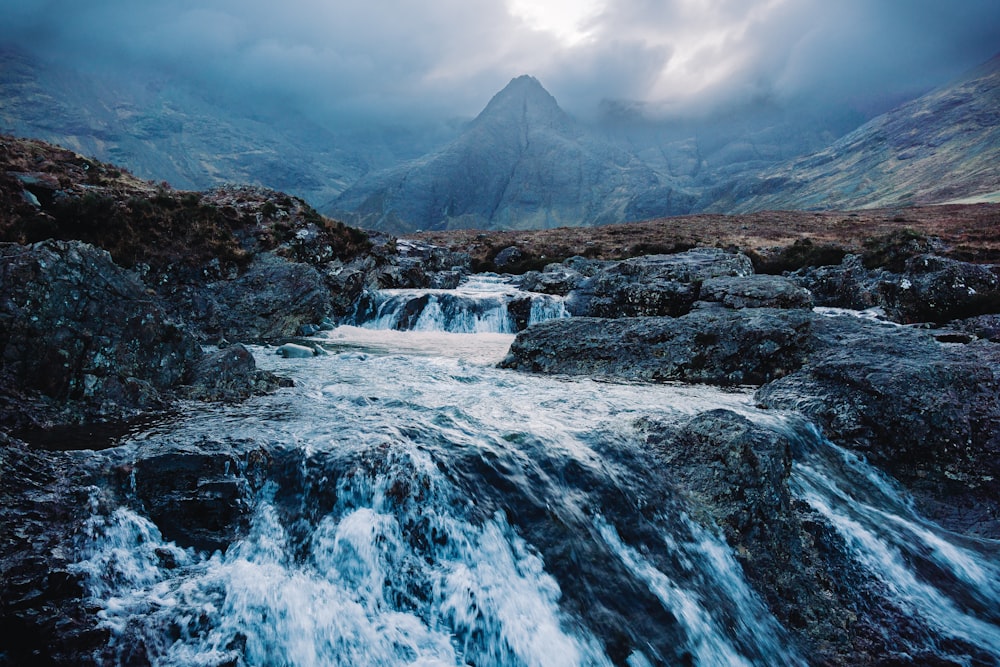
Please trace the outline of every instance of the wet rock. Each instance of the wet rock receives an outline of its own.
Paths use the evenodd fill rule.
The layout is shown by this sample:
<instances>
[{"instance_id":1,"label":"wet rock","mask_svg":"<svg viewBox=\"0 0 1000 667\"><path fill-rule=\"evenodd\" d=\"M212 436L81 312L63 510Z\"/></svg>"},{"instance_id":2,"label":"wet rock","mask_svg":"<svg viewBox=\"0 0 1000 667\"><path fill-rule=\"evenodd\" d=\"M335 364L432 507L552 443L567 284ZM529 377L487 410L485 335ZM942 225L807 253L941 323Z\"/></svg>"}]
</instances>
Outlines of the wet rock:
<instances>
[{"instance_id":1,"label":"wet rock","mask_svg":"<svg viewBox=\"0 0 1000 667\"><path fill-rule=\"evenodd\" d=\"M701 248L671 255L652 255L625 260L605 267L570 292L566 303L567 311L576 316L610 317L665 316L677 317L689 311L699 296L701 283L711 278L726 276L749 276L754 272L750 259L744 255L711 248Z\"/></svg>"},{"instance_id":2,"label":"wet rock","mask_svg":"<svg viewBox=\"0 0 1000 667\"><path fill-rule=\"evenodd\" d=\"M427 281L427 287L431 289L454 289L458 287L465 278L467 274L464 270L455 270L439 271L428 274Z\"/></svg>"},{"instance_id":3,"label":"wet rock","mask_svg":"<svg viewBox=\"0 0 1000 667\"><path fill-rule=\"evenodd\" d=\"M816 319L813 330L815 352L801 369L760 388L755 397L761 406L799 411L820 426L831 440L860 452L872 462L903 483L923 501L925 511L959 530L996 537L1000 536L1000 406L1000 346L982 340L965 345L939 342L928 332L845 317Z\"/></svg>"},{"instance_id":4,"label":"wet rock","mask_svg":"<svg viewBox=\"0 0 1000 667\"><path fill-rule=\"evenodd\" d=\"M919 322L945 323L950 320L1000 312L1000 278L991 267L963 262L932 255L920 255L906 260L905 271L902 275L894 276L879 283L880 298L887 315L895 321L904 323Z\"/></svg>"},{"instance_id":5,"label":"wet rock","mask_svg":"<svg viewBox=\"0 0 1000 667\"><path fill-rule=\"evenodd\" d=\"M561 262L546 265L543 271L527 271L519 277L517 284L523 290L562 296L566 296L583 285L588 278L592 278L604 270L617 264L617 262L597 260L579 256L573 256Z\"/></svg>"},{"instance_id":6,"label":"wet rock","mask_svg":"<svg viewBox=\"0 0 1000 667\"><path fill-rule=\"evenodd\" d=\"M555 295L564 296L580 286L585 279L584 274L563 264L553 264L546 266L545 271L529 271L522 275L516 283L522 290Z\"/></svg>"},{"instance_id":7,"label":"wet rock","mask_svg":"<svg viewBox=\"0 0 1000 667\"><path fill-rule=\"evenodd\" d=\"M761 384L800 368L809 348L812 313L799 310L751 309L738 310L712 309L694 311L679 318L570 318L539 323L518 334L501 366L533 372L578 374L658 381L673 380L724 385Z\"/></svg>"},{"instance_id":8,"label":"wet rock","mask_svg":"<svg viewBox=\"0 0 1000 667\"><path fill-rule=\"evenodd\" d=\"M311 358L317 355L316 350L311 347L294 343L285 343L277 348L276 354L285 358Z\"/></svg>"},{"instance_id":9,"label":"wet rock","mask_svg":"<svg viewBox=\"0 0 1000 667\"><path fill-rule=\"evenodd\" d=\"M909 648L905 624L900 621L900 611L880 599L871 581L865 579L851 560L848 547L830 523L806 503L795 499L789 487L793 461L816 446L816 435L805 421L797 417L775 425L759 425L729 410L719 409L701 413L679 426L644 419L636 424L646 443L655 453L664 478L686 499L696 521L720 528L745 576L784 628L793 633L801 648L817 664L873 664L889 655L905 661ZM885 634L884 627L894 627L894 634Z\"/></svg>"},{"instance_id":10,"label":"wet rock","mask_svg":"<svg viewBox=\"0 0 1000 667\"><path fill-rule=\"evenodd\" d=\"M253 495L266 478L269 458L265 451L256 447L242 452L239 447L227 443L207 442L180 446L157 443L155 450L149 447L139 452L132 471L136 496L166 539L185 547L208 551L224 550L246 529L252 508Z\"/></svg>"},{"instance_id":11,"label":"wet rock","mask_svg":"<svg viewBox=\"0 0 1000 667\"><path fill-rule=\"evenodd\" d=\"M566 301L566 308L572 315L609 318L624 317L659 316L679 317L689 311L699 295L698 285L670 280L654 280L647 282L636 281L628 277L614 274L603 274L587 280L570 293Z\"/></svg>"},{"instance_id":12,"label":"wet rock","mask_svg":"<svg viewBox=\"0 0 1000 667\"><path fill-rule=\"evenodd\" d=\"M272 373L257 369L253 355L241 344L234 344L207 354L195 364L190 382L184 392L187 397L202 400L240 401L255 395L266 394L280 387L290 385L290 380L280 378Z\"/></svg>"},{"instance_id":13,"label":"wet rock","mask_svg":"<svg viewBox=\"0 0 1000 667\"><path fill-rule=\"evenodd\" d=\"M616 261L600 260L576 255L566 259L561 263L546 265L545 271L555 270L555 267L562 267L562 269L574 271L586 277L591 277L596 275L601 271L616 264Z\"/></svg>"},{"instance_id":14,"label":"wet rock","mask_svg":"<svg viewBox=\"0 0 1000 667\"><path fill-rule=\"evenodd\" d=\"M501 269L517 262L522 258L522 254L521 250L514 246L508 246L499 251L493 259L494 264L497 268Z\"/></svg>"},{"instance_id":15,"label":"wet rock","mask_svg":"<svg viewBox=\"0 0 1000 667\"><path fill-rule=\"evenodd\" d=\"M367 291L375 290L381 286L390 287L394 285L397 278L387 279L385 273L386 267L383 261L373 256L357 258L349 262L331 261L320 270L331 299L332 315L341 316L351 312L358 298Z\"/></svg>"},{"instance_id":16,"label":"wet rock","mask_svg":"<svg viewBox=\"0 0 1000 667\"><path fill-rule=\"evenodd\" d=\"M822 581L812 569L822 560L806 547L814 541L805 536L800 513L806 509L794 502L788 484L792 463L793 445L787 434L759 426L732 411L719 409L699 414L677 429L649 421L639 424L648 445L652 447L664 465L664 474L691 502L703 523L719 526L750 580L785 626L831 624L837 613L825 607L836 599L829 581ZM844 643L846 639L843 629L835 629L828 639ZM788 623L794 612L798 622Z\"/></svg>"},{"instance_id":17,"label":"wet rock","mask_svg":"<svg viewBox=\"0 0 1000 667\"><path fill-rule=\"evenodd\" d=\"M314 335L320 331L320 326L310 323L299 326L297 333L299 335L308 337Z\"/></svg>"},{"instance_id":18,"label":"wet rock","mask_svg":"<svg viewBox=\"0 0 1000 667\"><path fill-rule=\"evenodd\" d=\"M878 286L879 278L885 272L867 269L858 255L847 255L839 265L812 267L806 267L792 274L790 278L813 295L815 305L821 306L862 310L880 305Z\"/></svg>"},{"instance_id":19,"label":"wet rock","mask_svg":"<svg viewBox=\"0 0 1000 667\"><path fill-rule=\"evenodd\" d=\"M786 483L791 470L792 448L787 439L777 432L760 427L734 412L719 409L703 413L690 420L674 433L668 430L666 437L661 431L647 429L647 443L655 446L664 462L672 471L670 478L701 507L708 509L714 521L723 528L730 543L737 548L746 547L746 542L755 539L755 533L770 520L790 511L792 500Z\"/></svg>"},{"instance_id":20,"label":"wet rock","mask_svg":"<svg viewBox=\"0 0 1000 667\"><path fill-rule=\"evenodd\" d=\"M385 253L385 262L380 264L375 272L377 283L370 286L372 288L419 288L454 289L470 271L471 258L467 253L453 251L428 243L412 239L397 239L386 242L394 247L396 253Z\"/></svg>"},{"instance_id":21,"label":"wet rock","mask_svg":"<svg viewBox=\"0 0 1000 667\"><path fill-rule=\"evenodd\" d=\"M169 390L181 384L202 353L195 340L169 320L135 275L116 266L106 252L80 242L47 241L28 246L0 244L0 322L5 404L10 405L18 392L33 393L50 408L50 415L19 415L13 410L2 411L8 425L42 425L47 421L81 421L125 418L164 405Z\"/></svg>"},{"instance_id":22,"label":"wet rock","mask_svg":"<svg viewBox=\"0 0 1000 667\"><path fill-rule=\"evenodd\" d=\"M990 314L949 322L948 327L955 330L962 331L982 339L996 343L1000 343L1000 314Z\"/></svg>"},{"instance_id":23,"label":"wet rock","mask_svg":"<svg viewBox=\"0 0 1000 667\"><path fill-rule=\"evenodd\" d=\"M271 458L259 444L251 442L207 441L193 444L154 439L135 449L117 448L101 451L51 452L35 449L0 433L0 467L5 473L0 489L0 619L4 640L0 648L0 665L78 665L141 664L146 657L139 643L137 655L123 658L117 651L134 650L109 643L109 630L100 624L99 609L89 597L86 568L80 568L89 540L121 522L114 510L122 506L150 516L166 539L176 541L176 545L210 551L226 548L244 532L255 495L271 473ZM169 548L157 551L163 566L170 567L177 553ZM115 576L113 561L99 576Z\"/></svg>"},{"instance_id":24,"label":"wet rock","mask_svg":"<svg viewBox=\"0 0 1000 667\"><path fill-rule=\"evenodd\" d=\"M532 308L532 301L530 297L516 299L507 303L507 311L514 325L515 331L521 331L527 328L530 320Z\"/></svg>"},{"instance_id":25,"label":"wet rock","mask_svg":"<svg viewBox=\"0 0 1000 667\"><path fill-rule=\"evenodd\" d=\"M858 256L848 255L840 265L802 269L791 276L794 281L814 294L816 305L855 309L881 307L889 319L902 323L928 322L942 324L950 320L1000 312L1000 279L992 267L924 254L907 258L900 272L892 273L883 269L867 269Z\"/></svg>"},{"instance_id":26,"label":"wet rock","mask_svg":"<svg viewBox=\"0 0 1000 667\"><path fill-rule=\"evenodd\" d=\"M86 605L81 577L70 567L73 559L75 536L91 510L86 485L92 479L67 454L38 451L0 433L0 467L3 471L3 482L0 487L0 625L4 639L0 648L0 664L91 665L96 650L107 642L107 630L98 628L97 619Z\"/></svg>"},{"instance_id":27,"label":"wet rock","mask_svg":"<svg viewBox=\"0 0 1000 667\"><path fill-rule=\"evenodd\" d=\"M702 282L711 278L727 276L750 276L754 272L751 260L745 255L716 248L697 248L680 253L664 255L650 255L625 260L608 268L607 271L631 277L638 282L653 280L671 280L684 283Z\"/></svg>"},{"instance_id":28,"label":"wet rock","mask_svg":"<svg viewBox=\"0 0 1000 667\"><path fill-rule=\"evenodd\" d=\"M702 283L699 298L703 301L720 303L729 308L739 309L744 308L798 308L811 309L814 304L812 294L807 290L796 285L792 280L780 276L766 275L753 275L737 277L720 277L708 279Z\"/></svg>"},{"instance_id":29,"label":"wet rock","mask_svg":"<svg viewBox=\"0 0 1000 667\"><path fill-rule=\"evenodd\" d=\"M294 335L301 324L320 321L333 310L330 294L319 271L311 265L292 262L268 253L261 253L255 257L247 270L236 279L209 284L204 291L210 303L203 327L208 332L243 341L264 341Z\"/></svg>"}]
</instances>

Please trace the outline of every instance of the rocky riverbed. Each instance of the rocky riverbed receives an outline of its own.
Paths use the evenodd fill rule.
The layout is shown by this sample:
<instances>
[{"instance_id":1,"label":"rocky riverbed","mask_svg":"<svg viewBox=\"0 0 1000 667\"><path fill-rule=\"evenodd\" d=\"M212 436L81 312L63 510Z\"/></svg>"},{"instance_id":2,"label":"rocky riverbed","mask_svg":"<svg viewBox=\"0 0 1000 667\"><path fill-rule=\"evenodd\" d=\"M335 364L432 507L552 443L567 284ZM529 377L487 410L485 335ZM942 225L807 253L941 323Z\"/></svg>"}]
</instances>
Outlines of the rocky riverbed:
<instances>
[{"instance_id":1,"label":"rocky riverbed","mask_svg":"<svg viewBox=\"0 0 1000 667\"><path fill-rule=\"evenodd\" d=\"M975 238L965 235L960 251L950 239L896 229L860 245L815 233L816 243L791 238L783 248L674 245L634 244L635 257L585 256L566 240L556 263L525 247L478 258L476 248L365 235L317 215L302 201L260 188L226 188L209 193L178 193L52 146L0 137L0 341L3 363L0 373L0 627L5 628L0 664L172 664L150 635L127 645L80 563L97 518L107 527L126 508L151 523L149 567L179 573L214 552L229 554L259 528L261 507L275 505L291 535L312 530L340 501L319 479L349 479L365 466L376 476L394 456L390 443L363 452L348 466L334 450L304 455L287 440L222 431L196 436L148 428L293 391L279 364L262 371L254 357L292 340L308 349L344 354L321 333L354 316L361 297L386 288L452 289L487 262L521 272L504 280L563 301L568 316L532 324L524 295L511 300L509 319L518 333L500 367L534 374L612 383L643 407L599 444L582 458L546 459L537 442L560 443L548 422L490 436L473 448L448 425L467 418L445 404L394 429L399 439L416 438L420 418L442 430L421 446L440 451L437 467L483 505L466 518L480 528L498 511L564 589L564 611L595 633L593 653L612 663L693 661L698 651L639 645L679 622L661 593L636 592L647 616L623 607L598 585L609 545L625 567L640 572L630 539L648 554L659 509L671 507L722 538L741 574L781 629L767 631L788 661L822 664L993 664L1000 658L992 593L963 588L961 609L976 620L971 636L933 630L855 567L850 541L815 492L811 476L824 438L878 467L929 517L990 568L1000 567L1000 273L989 261L991 246L970 254ZM383 502L413 510L406 538L427 563L443 535L422 525L417 509L443 481L412 470L385 483ZM643 387L720 386L740 399L677 416L637 398ZM341 409L374 415L408 403L407 393L384 403L345 375L335 384L295 394L297 402L353 390ZM481 402L506 400L504 370L455 370L447 381L484 386ZM217 664L257 664L245 631L218 648ZM763 664L768 652L736 631L720 630L748 664ZM566 489L527 484L579 475L585 482L547 506L538 494L562 494ZM617 473L605 478L587 467L600 454ZM394 592L414 610L431 591ZM589 608L586 592L567 588L578 575L601 603ZM556 379L546 406L571 400ZM591 531L604 546L571 542L570 535ZM199 632L191 623L170 631L188 640ZM950 574L925 574L947 591ZM363 354L336 366L338 372L369 359ZM595 231L595 244L627 228ZM283 418L266 413L257 418L270 429Z\"/></svg>"}]
</instances>

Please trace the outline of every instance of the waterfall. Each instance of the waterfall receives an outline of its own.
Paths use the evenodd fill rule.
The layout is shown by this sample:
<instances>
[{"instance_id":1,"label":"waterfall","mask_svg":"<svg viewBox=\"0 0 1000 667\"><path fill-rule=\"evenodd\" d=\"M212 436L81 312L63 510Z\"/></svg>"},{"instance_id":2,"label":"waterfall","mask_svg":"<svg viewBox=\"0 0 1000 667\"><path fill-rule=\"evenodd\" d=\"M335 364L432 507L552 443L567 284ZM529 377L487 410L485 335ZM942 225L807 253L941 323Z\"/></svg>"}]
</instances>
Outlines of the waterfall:
<instances>
[{"instance_id":1,"label":"waterfall","mask_svg":"<svg viewBox=\"0 0 1000 667\"><path fill-rule=\"evenodd\" d=\"M567 316L562 297L523 291L508 283L504 277L490 274L477 274L455 289L402 289L382 290L363 295L356 305L354 314L344 323L365 328L428 331L444 331L458 333L514 333L540 321Z\"/></svg>"},{"instance_id":2,"label":"waterfall","mask_svg":"<svg viewBox=\"0 0 1000 667\"><path fill-rule=\"evenodd\" d=\"M677 425L706 410L725 408L787 434L796 444L790 483L793 495L840 537L859 582L907 620L909 650L959 664L995 664L1000 658L1000 544L957 537L921 518L890 479L811 430L754 408L751 393L700 386L624 384L517 374L454 351L454 333L391 332L422 339L421 353L349 347L306 360L281 358L255 347L260 365L294 378L296 386L238 405L206 405L126 439L112 454L119 460L185 443L268 448L267 481L252 498L248 526L224 552L199 552L167 540L134 499L114 501L95 488L94 516L81 532L76 564L109 642L99 659L102 664L203 665L567 665L803 665L812 660L750 583L731 545L673 491L655 451L639 436L636 425L646 418Z\"/></svg>"},{"instance_id":3,"label":"waterfall","mask_svg":"<svg viewBox=\"0 0 1000 667\"><path fill-rule=\"evenodd\" d=\"M1000 561L984 557L984 551L995 556L1000 546L989 541L966 538L948 532L923 518L916 512L910 499L888 478L854 454L827 442L820 446L806 449L795 464L794 484L797 495L825 517L846 542L857 565L867 571L883 593L900 606L905 613L925 625L929 643L942 636L974 645L995 659L1000 659Z\"/></svg>"}]
</instances>

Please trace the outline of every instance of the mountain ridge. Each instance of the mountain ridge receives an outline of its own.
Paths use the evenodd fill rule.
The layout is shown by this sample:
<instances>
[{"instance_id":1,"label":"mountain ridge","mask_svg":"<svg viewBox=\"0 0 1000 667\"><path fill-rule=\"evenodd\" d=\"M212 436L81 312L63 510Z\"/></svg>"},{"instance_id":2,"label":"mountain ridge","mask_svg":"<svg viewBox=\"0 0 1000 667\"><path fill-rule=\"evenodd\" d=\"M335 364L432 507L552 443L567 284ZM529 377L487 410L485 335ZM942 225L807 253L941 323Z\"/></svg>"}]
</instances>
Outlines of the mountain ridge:
<instances>
[{"instance_id":1,"label":"mountain ridge","mask_svg":"<svg viewBox=\"0 0 1000 667\"><path fill-rule=\"evenodd\" d=\"M284 107L281 100L232 99L223 92L204 89L169 75L142 70L127 75L78 70L64 62L49 61L0 45L0 133L42 140L63 146L92 158L121 165L142 178L167 182L177 188L202 190L233 183L245 183L284 191L314 203L334 198L365 173L419 155L455 136L455 130L443 125L424 135L422 130L391 127L363 128L329 127Z\"/></svg>"},{"instance_id":2,"label":"mountain ridge","mask_svg":"<svg viewBox=\"0 0 1000 667\"><path fill-rule=\"evenodd\" d=\"M655 121L630 108L587 125L566 112L534 76L515 76L472 120L450 121L425 132L405 123L395 128L372 120L364 130L318 124L301 115L281 113L282 100L233 106L235 100L162 75L137 72L116 79L97 72L79 72L62 63L44 63L0 46L0 132L44 139L97 159L120 164L143 178L165 181L183 189L207 189L238 181L286 191L349 223L397 233L466 227L524 229L597 225L703 212L735 213L772 209L836 209L1000 200L1000 56L957 79L872 120L833 114L827 118L765 102L699 119Z\"/></svg>"},{"instance_id":3,"label":"mountain ridge","mask_svg":"<svg viewBox=\"0 0 1000 667\"><path fill-rule=\"evenodd\" d=\"M532 76L519 76L496 94L459 137L434 153L396 168L364 177L322 210L350 223L397 233L426 229L470 227L523 229L602 224L640 215L637 211L651 192L675 195L682 202L679 208L686 208L689 199L630 153L589 135ZM654 212L662 215L670 213L671 196L661 196Z\"/></svg>"},{"instance_id":4,"label":"mountain ridge","mask_svg":"<svg viewBox=\"0 0 1000 667\"><path fill-rule=\"evenodd\" d=\"M993 193L1000 189L1000 54L955 80L873 119L819 152L797 158L732 187L708 208L716 211L737 212L781 208L819 209L906 206L939 203Z\"/></svg>"}]
</instances>

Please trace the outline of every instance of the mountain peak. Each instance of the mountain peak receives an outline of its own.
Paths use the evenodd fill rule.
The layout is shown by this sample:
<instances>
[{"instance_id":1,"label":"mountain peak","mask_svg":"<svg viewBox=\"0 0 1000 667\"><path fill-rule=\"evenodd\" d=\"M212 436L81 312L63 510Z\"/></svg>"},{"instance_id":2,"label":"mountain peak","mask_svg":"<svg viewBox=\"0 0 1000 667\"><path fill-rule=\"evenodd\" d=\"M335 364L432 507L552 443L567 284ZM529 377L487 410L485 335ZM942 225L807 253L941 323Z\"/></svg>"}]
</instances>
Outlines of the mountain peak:
<instances>
[{"instance_id":1,"label":"mountain peak","mask_svg":"<svg viewBox=\"0 0 1000 667\"><path fill-rule=\"evenodd\" d=\"M537 78L530 75L525 74L516 77L511 80L499 94L519 94L520 91L524 94L539 94L550 95Z\"/></svg>"},{"instance_id":2,"label":"mountain peak","mask_svg":"<svg viewBox=\"0 0 1000 667\"><path fill-rule=\"evenodd\" d=\"M514 119L549 125L565 126L569 124L569 118L555 99L536 78L529 75L522 75L512 79L506 86L493 97L476 119L476 123L507 121Z\"/></svg>"}]
</instances>

